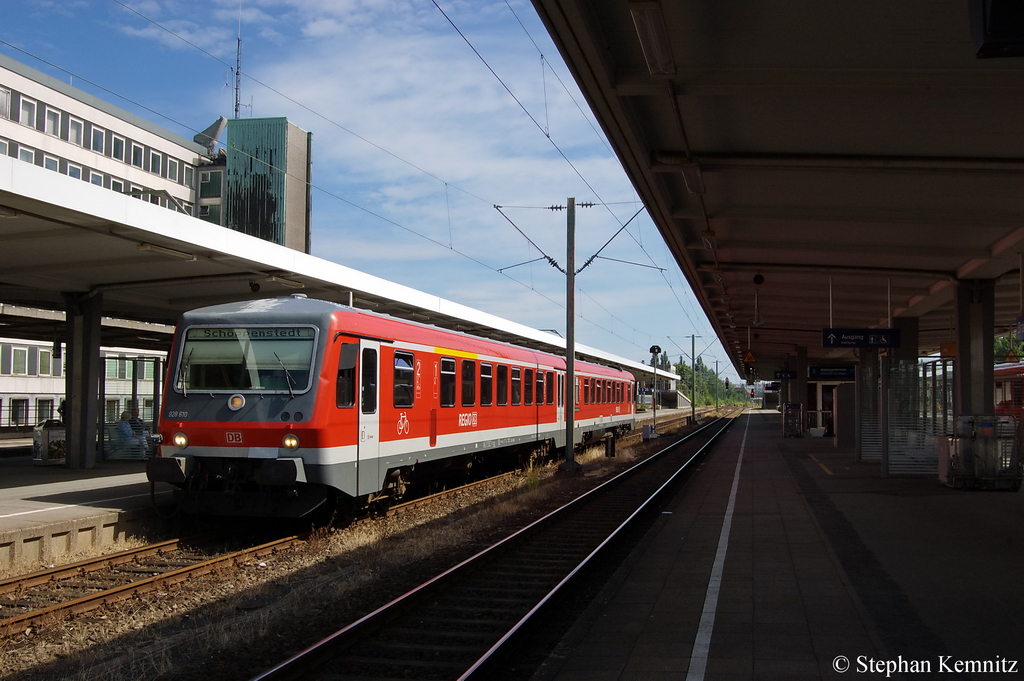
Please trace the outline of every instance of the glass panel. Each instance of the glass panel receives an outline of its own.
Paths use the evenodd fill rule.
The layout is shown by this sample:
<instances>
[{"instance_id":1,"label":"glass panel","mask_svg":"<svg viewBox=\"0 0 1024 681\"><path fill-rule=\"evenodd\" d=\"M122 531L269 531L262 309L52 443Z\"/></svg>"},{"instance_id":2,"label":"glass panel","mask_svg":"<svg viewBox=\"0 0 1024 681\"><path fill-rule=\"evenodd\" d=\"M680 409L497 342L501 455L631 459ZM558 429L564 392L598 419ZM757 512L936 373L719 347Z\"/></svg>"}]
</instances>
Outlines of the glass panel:
<instances>
[{"instance_id":1,"label":"glass panel","mask_svg":"<svg viewBox=\"0 0 1024 681\"><path fill-rule=\"evenodd\" d=\"M411 407L414 403L414 354L405 352L396 352L394 358L394 376L393 403L395 407Z\"/></svg>"},{"instance_id":2,"label":"glass panel","mask_svg":"<svg viewBox=\"0 0 1024 681\"><path fill-rule=\"evenodd\" d=\"M476 364L473 360L462 359L461 376L462 387L461 389L462 399L461 405L467 407L475 406L476 402L475 389L475 384Z\"/></svg>"},{"instance_id":3,"label":"glass panel","mask_svg":"<svg viewBox=\"0 0 1024 681\"><path fill-rule=\"evenodd\" d=\"M340 355L336 391L336 403L338 408L350 408L354 406L356 386L355 376L358 348L357 344L343 343Z\"/></svg>"},{"instance_id":4,"label":"glass panel","mask_svg":"<svg viewBox=\"0 0 1024 681\"><path fill-rule=\"evenodd\" d=\"M176 372L175 387L180 393L192 390L217 391L259 391L281 393L306 392L311 386L316 335L316 329L312 327L204 327L187 329Z\"/></svg>"},{"instance_id":5,"label":"glass panel","mask_svg":"<svg viewBox=\"0 0 1024 681\"><path fill-rule=\"evenodd\" d=\"M365 414L371 414L376 412L377 408L377 353L375 349L367 348L362 351L362 368L361 375L362 379L361 394L361 411Z\"/></svg>"},{"instance_id":6,"label":"glass panel","mask_svg":"<svg viewBox=\"0 0 1024 681\"><path fill-rule=\"evenodd\" d=\"M442 358L440 369L440 403L442 407L451 407L455 405L456 380L455 364L455 360L451 358Z\"/></svg>"}]
</instances>

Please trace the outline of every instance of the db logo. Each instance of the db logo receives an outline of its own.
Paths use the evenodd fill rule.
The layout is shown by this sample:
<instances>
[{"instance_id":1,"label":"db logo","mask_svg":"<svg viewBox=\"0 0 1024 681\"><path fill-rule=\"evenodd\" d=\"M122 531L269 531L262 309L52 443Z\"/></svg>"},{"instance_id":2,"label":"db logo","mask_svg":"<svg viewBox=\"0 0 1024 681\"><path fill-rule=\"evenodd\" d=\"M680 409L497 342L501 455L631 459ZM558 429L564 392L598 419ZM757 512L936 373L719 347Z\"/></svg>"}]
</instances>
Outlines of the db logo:
<instances>
[{"instance_id":1,"label":"db logo","mask_svg":"<svg viewBox=\"0 0 1024 681\"><path fill-rule=\"evenodd\" d=\"M226 432L225 435L227 444L241 444L243 441L243 437L241 432Z\"/></svg>"}]
</instances>

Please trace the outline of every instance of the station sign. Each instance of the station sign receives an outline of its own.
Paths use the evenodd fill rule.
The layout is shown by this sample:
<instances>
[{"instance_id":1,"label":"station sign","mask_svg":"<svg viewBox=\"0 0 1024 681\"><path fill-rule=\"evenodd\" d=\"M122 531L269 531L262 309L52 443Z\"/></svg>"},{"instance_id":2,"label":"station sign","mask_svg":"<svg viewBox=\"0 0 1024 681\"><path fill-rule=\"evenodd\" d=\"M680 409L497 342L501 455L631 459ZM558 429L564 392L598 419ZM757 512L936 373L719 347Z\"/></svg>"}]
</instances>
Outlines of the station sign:
<instances>
[{"instance_id":1,"label":"station sign","mask_svg":"<svg viewBox=\"0 0 1024 681\"><path fill-rule=\"evenodd\" d=\"M900 348L900 329L858 329L824 328L822 332L822 347L869 348Z\"/></svg>"},{"instance_id":2,"label":"station sign","mask_svg":"<svg viewBox=\"0 0 1024 681\"><path fill-rule=\"evenodd\" d=\"M813 365L809 367L809 378L812 380L854 380L856 377L856 365Z\"/></svg>"},{"instance_id":3,"label":"station sign","mask_svg":"<svg viewBox=\"0 0 1024 681\"><path fill-rule=\"evenodd\" d=\"M794 370L776 370L774 373L774 378L777 380L793 380L797 378L797 372Z\"/></svg>"}]
</instances>

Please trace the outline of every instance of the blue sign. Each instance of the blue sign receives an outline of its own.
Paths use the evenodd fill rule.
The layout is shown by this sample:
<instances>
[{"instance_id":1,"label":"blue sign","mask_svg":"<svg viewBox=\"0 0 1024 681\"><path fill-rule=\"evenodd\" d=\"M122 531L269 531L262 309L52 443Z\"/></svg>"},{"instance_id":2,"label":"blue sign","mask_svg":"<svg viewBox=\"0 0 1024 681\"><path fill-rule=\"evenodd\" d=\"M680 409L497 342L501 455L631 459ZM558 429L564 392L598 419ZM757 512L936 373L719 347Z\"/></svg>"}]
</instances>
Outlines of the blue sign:
<instances>
[{"instance_id":1,"label":"blue sign","mask_svg":"<svg viewBox=\"0 0 1024 681\"><path fill-rule=\"evenodd\" d=\"M900 348L900 334L899 329L854 329L824 328L822 332L822 347L837 347L860 348L864 347L891 348Z\"/></svg>"}]
</instances>

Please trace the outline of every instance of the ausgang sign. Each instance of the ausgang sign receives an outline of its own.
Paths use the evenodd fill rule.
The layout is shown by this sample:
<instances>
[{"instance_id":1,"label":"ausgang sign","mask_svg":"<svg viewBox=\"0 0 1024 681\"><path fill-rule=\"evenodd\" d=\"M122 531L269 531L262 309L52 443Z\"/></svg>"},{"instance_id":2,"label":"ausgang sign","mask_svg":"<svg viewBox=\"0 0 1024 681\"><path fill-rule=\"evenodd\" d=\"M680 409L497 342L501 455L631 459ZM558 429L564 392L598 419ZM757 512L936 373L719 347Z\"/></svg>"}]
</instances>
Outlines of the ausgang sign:
<instances>
[{"instance_id":1,"label":"ausgang sign","mask_svg":"<svg viewBox=\"0 0 1024 681\"><path fill-rule=\"evenodd\" d=\"M844 347L859 348L863 347L892 348L900 348L900 338L899 329L855 329L823 328L822 333L822 347Z\"/></svg>"}]
</instances>

